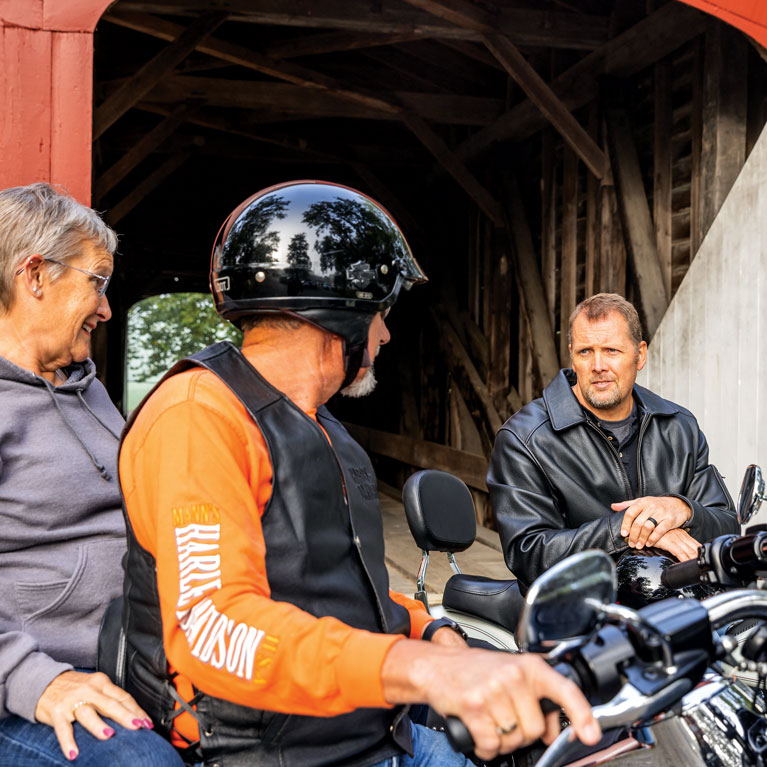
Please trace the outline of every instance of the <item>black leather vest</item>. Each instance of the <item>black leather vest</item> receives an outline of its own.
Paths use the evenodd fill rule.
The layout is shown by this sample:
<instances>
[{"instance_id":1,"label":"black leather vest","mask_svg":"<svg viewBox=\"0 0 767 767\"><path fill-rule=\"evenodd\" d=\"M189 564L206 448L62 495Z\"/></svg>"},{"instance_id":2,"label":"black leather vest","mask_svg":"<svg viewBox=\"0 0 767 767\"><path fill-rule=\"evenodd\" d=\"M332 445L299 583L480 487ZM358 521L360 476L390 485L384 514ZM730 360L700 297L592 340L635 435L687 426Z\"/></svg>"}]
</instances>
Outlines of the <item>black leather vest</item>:
<instances>
[{"instance_id":1,"label":"black leather vest","mask_svg":"<svg viewBox=\"0 0 767 767\"><path fill-rule=\"evenodd\" d=\"M332 440L332 447L316 423L263 379L234 346L223 341L175 365L164 378L198 365L213 371L240 399L264 436L273 464L273 490L261 520L266 543L266 572L274 600L289 602L316 616L333 616L354 627L377 632L410 634L409 613L389 598L383 546L382 522L375 475L367 455L342 426L324 407L318 410L318 419ZM265 765L316 767L327 765L363 766L375 763L404 750L411 752L410 731L401 709L359 709L348 714L327 718L283 714L245 707L195 691L196 714L200 728L200 751L206 765L226 767ZM137 543L126 514L128 541L123 617L128 649L125 687L151 715L161 733L168 737L176 695L164 653L154 557ZM125 427L127 433L138 411Z\"/></svg>"}]
</instances>

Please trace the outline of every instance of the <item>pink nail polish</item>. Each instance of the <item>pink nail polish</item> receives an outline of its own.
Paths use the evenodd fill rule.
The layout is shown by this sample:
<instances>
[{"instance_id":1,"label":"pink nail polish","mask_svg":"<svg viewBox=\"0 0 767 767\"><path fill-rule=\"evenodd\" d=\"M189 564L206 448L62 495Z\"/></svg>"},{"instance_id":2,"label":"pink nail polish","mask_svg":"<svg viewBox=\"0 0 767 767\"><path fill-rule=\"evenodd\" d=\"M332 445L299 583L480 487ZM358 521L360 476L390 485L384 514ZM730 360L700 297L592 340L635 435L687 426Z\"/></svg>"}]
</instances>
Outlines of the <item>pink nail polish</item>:
<instances>
[{"instance_id":1,"label":"pink nail polish","mask_svg":"<svg viewBox=\"0 0 767 767\"><path fill-rule=\"evenodd\" d=\"M136 727L143 727L144 725L143 721L137 718L136 718L132 720L132 724Z\"/></svg>"},{"instance_id":2,"label":"pink nail polish","mask_svg":"<svg viewBox=\"0 0 767 767\"><path fill-rule=\"evenodd\" d=\"M103 730L104 737L105 735L107 738L112 737L115 733L115 732L112 728L108 727Z\"/></svg>"},{"instance_id":3,"label":"pink nail polish","mask_svg":"<svg viewBox=\"0 0 767 767\"><path fill-rule=\"evenodd\" d=\"M74 750L70 750L68 757L70 761L75 759L77 756L78 755L76 751Z\"/></svg>"},{"instance_id":4,"label":"pink nail polish","mask_svg":"<svg viewBox=\"0 0 767 767\"><path fill-rule=\"evenodd\" d=\"M155 727L151 721L152 720L147 719L145 720L144 721L144 727L151 730Z\"/></svg>"}]
</instances>

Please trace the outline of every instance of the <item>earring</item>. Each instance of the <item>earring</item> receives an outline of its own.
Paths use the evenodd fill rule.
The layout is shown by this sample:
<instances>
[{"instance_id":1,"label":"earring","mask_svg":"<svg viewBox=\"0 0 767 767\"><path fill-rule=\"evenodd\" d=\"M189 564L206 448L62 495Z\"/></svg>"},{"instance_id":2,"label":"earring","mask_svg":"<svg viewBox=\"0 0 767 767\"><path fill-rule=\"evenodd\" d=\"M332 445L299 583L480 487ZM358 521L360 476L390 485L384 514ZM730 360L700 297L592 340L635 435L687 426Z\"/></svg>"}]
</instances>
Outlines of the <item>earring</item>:
<instances>
[{"instance_id":1,"label":"earring","mask_svg":"<svg viewBox=\"0 0 767 767\"><path fill-rule=\"evenodd\" d=\"M34 295L39 296L40 294L40 290L39 288L35 288L33 291Z\"/></svg>"}]
</instances>

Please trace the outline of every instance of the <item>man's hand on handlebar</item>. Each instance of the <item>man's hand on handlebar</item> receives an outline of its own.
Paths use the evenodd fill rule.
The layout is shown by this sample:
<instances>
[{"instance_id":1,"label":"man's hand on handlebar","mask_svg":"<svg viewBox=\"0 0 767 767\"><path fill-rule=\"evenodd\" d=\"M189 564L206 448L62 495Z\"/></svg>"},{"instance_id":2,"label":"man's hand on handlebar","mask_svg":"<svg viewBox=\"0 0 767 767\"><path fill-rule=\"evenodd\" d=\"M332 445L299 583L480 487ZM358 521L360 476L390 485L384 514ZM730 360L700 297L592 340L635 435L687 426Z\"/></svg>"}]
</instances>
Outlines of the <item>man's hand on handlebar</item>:
<instances>
[{"instance_id":1,"label":"man's hand on handlebar","mask_svg":"<svg viewBox=\"0 0 767 767\"><path fill-rule=\"evenodd\" d=\"M559 732L559 716L556 711L544 716L539 702L546 698L563 707L578 738L589 745L599 742L600 731L589 704L577 686L554 670L539 655L511 654L474 649L435 646L403 639L393 645L386 657L381 671L385 698L391 703L427 703L439 713L459 717L473 736L476 756L486 760L542 738L549 744Z\"/></svg>"},{"instance_id":2,"label":"man's hand on handlebar","mask_svg":"<svg viewBox=\"0 0 767 767\"><path fill-rule=\"evenodd\" d=\"M658 541L670 530L682 527L692 517L692 511L689 505L677 497L669 496L647 496L612 504L611 508L617 512L625 512L621 527L621 535L627 539L630 547L639 549L657 545Z\"/></svg>"}]
</instances>

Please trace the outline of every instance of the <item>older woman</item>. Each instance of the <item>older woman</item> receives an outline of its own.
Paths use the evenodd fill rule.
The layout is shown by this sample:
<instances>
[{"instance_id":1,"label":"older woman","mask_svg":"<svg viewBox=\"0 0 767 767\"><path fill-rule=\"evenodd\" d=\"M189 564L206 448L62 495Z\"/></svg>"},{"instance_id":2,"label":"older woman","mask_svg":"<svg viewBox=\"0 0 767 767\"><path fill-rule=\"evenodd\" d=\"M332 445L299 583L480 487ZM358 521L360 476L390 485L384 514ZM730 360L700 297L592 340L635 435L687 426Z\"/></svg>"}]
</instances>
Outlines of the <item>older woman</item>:
<instances>
[{"instance_id":1,"label":"older woman","mask_svg":"<svg viewBox=\"0 0 767 767\"><path fill-rule=\"evenodd\" d=\"M151 732L152 722L131 696L111 683L105 675L96 672L98 626L107 603L121 592L122 574L120 563L125 546L116 461L122 419L97 377L88 353L93 330L112 315L105 293L112 274L116 237L95 212L44 183L0 191L0 525L0 765L65 764L72 760L84 765L181 765L181 759L163 739Z\"/></svg>"}]
</instances>

